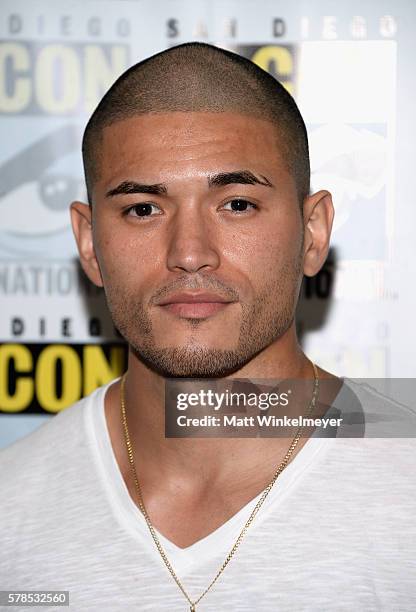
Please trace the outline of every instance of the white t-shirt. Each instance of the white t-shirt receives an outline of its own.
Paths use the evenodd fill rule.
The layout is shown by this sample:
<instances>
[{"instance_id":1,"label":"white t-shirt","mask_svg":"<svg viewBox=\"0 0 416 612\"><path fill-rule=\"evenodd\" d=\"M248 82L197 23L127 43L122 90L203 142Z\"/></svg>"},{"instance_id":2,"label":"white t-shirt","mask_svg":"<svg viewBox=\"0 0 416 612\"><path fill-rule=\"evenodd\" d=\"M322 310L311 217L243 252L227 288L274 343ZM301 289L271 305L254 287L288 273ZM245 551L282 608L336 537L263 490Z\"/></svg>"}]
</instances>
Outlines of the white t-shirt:
<instances>
[{"instance_id":1,"label":"white t-shirt","mask_svg":"<svg viewBox=\"0 0 416 612\"><path fill-rule=\"evenodd\" d=\"M198 612L235 611L239 612L292 611L403 611L416 609L416 438L326 438L312 436L279 477L236 553L217 582L196 607ZM190 607L159 556L143 516L131 499L113 454L104 412L106 385L44 424L39 429L0 452L0 590L69 590L70 610L95 612L135 610L180 612ZM196 599L214 577L257 501L256 497L216 531L183 550L158 534L174 569L192 598ZM382 402L386 414L398 406L345 379L366 409ZM344 383L334 405L345 395L347 387ZM68 608L48 607L44 610L63 610Z\"/></svg>"}]
</instances>

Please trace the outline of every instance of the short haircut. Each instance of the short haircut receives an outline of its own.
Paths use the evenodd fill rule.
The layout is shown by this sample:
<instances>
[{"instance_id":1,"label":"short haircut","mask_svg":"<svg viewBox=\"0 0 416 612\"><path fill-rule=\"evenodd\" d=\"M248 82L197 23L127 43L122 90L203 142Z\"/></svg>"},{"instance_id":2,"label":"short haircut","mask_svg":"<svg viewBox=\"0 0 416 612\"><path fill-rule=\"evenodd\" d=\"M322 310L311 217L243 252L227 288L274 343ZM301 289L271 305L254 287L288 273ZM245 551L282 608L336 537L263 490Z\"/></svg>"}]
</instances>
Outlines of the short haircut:
<instances>
[{"instance_id":1,"label":"short haircut","mask_svg":"<svg viewBox=\"0 0 416 612\"><path fill-rule=\"evenodd\" d=\"M234 112L270 121L275 125L283 158L295 181L299 200L301 206L310 189L310 169L307 130L295 101L281 83L251 61L239 55L206 43L190 42L173 47L156 54L132 66L120 76L102 98L88 122L83 136L82 151L85 176L89 203L92 203L92 188L95 180L99 177L100 149L103 128L119 121L143 114L180 111L191 112Z\"/></svg>"}]
</instances>

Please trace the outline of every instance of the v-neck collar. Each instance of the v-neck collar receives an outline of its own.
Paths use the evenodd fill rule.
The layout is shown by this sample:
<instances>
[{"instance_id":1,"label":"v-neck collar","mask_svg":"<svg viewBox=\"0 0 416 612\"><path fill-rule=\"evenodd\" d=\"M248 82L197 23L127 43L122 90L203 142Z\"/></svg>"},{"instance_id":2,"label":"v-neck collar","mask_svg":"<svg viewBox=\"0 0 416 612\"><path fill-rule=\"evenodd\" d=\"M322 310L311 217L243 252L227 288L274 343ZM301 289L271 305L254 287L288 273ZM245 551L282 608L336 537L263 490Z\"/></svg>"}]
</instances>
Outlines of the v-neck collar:
<instances>
[{"instance_id":1,"label":"v-neck collar","mask_svg":"<svg viewBox=\"0 0 416 612\"><path fill-rule=\"evenodd\" d=\"M85 422L95 465L102 485L117 521L139 545L145 546L148 552L161 560L143 515L132 499L121 473L112 447L104 409L104 400L107 389L116 381L112 381L91 394L84 412ZM205 562L214 553L223 556L230 550L260 497L262 491L222 525L206 536L186 548L180 548L156 530L157 535L169 559L177 572L184 575L189 571L193 571ZM245 537L249 536L263 521L272 509L281 504L293 488L301 475L325 444L336 439L312 436L309 439L279 476Z\"/></svg>"}]
</instances>

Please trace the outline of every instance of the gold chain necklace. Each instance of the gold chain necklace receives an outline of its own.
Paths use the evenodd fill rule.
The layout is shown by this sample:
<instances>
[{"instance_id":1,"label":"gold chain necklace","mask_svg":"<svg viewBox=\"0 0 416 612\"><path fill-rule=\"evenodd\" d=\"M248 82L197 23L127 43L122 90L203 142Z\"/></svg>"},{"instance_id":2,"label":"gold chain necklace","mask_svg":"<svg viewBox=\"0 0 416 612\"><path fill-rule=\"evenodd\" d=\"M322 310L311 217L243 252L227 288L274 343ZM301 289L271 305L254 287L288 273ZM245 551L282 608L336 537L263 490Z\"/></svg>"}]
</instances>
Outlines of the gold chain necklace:
<instances>
[{"instance_id":1,"label":"gold chain necklace","mask_svg":"<svg viewBox=\"0 0 416 612\"><path fill-rule=\"evenodd\" d=\"M239 546L245 534L280 474L287 465L292 454L297 445L300 438L303 426L299 427L285 456L279 465L270 483L265 489L260 497L238 537L223 563L215 576L209 585L195 601L192 601L175 572L161 544L144 505L140 486L135 466L132 447L127 424L125 405L125 388L126 371L121 380L121 411L124 434L128 456L137 494L140 509L145 519L150 532L158 551L171 575L190 605L190 612L196 612L196 606L211 588L215 583L223 572ZM312 363L314 374L314 384L312 396L309 405L308 411L305 418L310 417L316 404L316 399L318 394L319 384L318 372L314 363Z\"/></svg>"}]
</instances>

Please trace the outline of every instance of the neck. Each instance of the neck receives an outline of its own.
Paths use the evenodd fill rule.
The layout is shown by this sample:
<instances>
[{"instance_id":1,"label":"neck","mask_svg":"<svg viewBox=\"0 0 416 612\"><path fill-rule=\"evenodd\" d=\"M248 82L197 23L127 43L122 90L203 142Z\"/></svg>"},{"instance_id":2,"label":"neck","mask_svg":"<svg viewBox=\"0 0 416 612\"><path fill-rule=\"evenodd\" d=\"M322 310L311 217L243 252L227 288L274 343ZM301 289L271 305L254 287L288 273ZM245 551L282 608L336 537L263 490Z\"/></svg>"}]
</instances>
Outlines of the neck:
<instances>
[{"instance_id":1,"label":"neck","mask_svg":"<svg viewBox=\"0 0 416 612\"><path fill-rule=\"evenodd\" d=\"M125 383L125 401L128 425L137 469L147 476L174 482L178 480L193 487L198 482L221 484L229 481L232 474L233 480L249 480L256 477L259 469L270 461L271 466L277 464L284 456L290 443L287 438L165 438L165 408L164 403L165 379L150 369L130 351L128 372ZM267 348L237 372L230 378L314 379L313 367L298 345L293 325L284 336ZM128 473L129 468L127 460L120 414L120 383L111 385L106 398L106 417L114 450L122 471ZM299 450L306 439L302 437L298 444ZM332 377L321 370L320 377Z\"/></svg>"}]
</instances>

